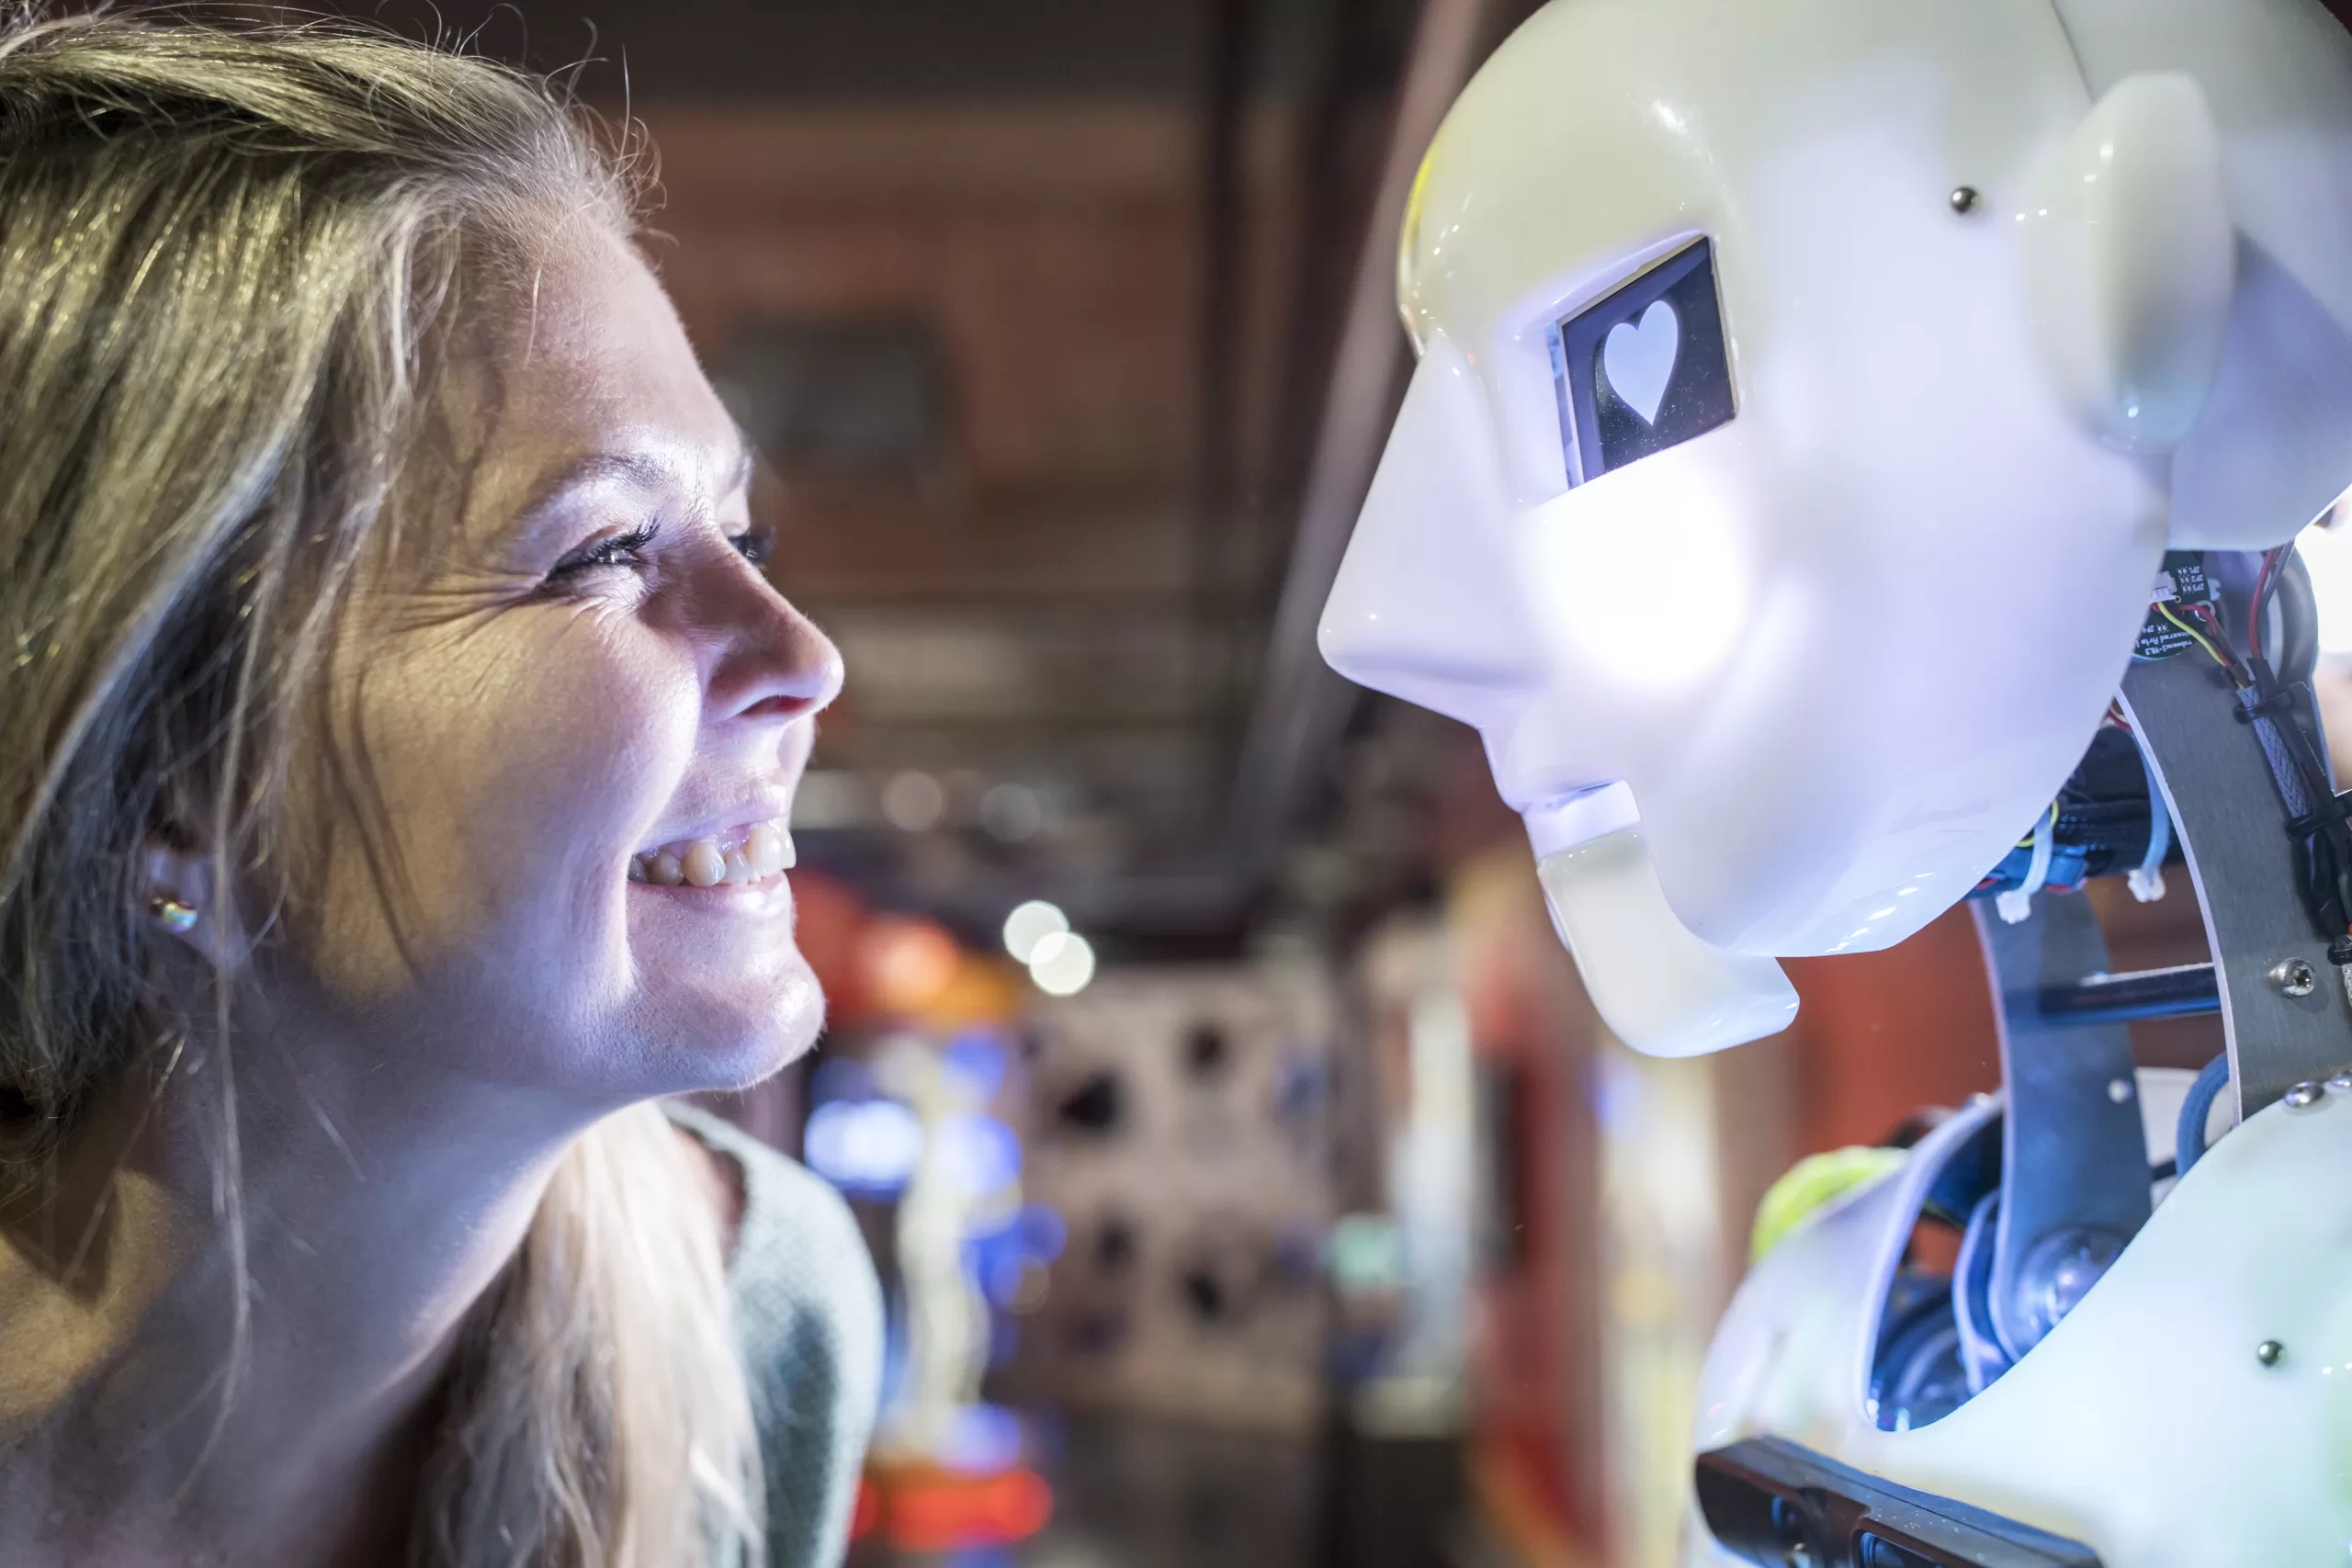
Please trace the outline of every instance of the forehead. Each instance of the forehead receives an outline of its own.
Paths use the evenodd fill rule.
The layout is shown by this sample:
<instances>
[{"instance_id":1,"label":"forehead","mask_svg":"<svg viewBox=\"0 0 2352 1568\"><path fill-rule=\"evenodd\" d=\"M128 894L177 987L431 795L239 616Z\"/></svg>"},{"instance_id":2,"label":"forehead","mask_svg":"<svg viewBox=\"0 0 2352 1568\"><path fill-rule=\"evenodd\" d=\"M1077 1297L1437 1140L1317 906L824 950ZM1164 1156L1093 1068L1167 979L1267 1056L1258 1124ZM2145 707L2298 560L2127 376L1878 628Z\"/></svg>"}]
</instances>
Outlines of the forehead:
<instances>
[{"instance_id":1,"label":"forehead","mask_svg":"<svg viewBox=\"0 0 2352 1568\"><path fill-rule=\"evenodd\" d=\"M464 491L454 510L472 536L500 533L558 476L589 455L641 457L691 482L720 483L730 477L741 453L736 427L708 383L665 291L631 244L602 223L583 219L476 295L453 343L436 396L441 428Z\"/></svg>"},{"instance_id":2,"label":"forehead","mask_svg":"<svg viewBox=\"0 0 2352 1568\"><path fill-rule=\"evenodd\" d=\"M1758 268L1821 245L1869 245L1876 202L1912 187L1931 209L1959 183L1992 188L2016 175L2030 150L2088 107L2065 34L2045 0L1561 0L1528 22L1466 88L1431 145L1401 240L1400 303L1418 335L1519 330L1513 313L1540 314L1604 293L1645 263L1699 234L1716 238L1728 297Z\"/></svg>"}]
</instances>

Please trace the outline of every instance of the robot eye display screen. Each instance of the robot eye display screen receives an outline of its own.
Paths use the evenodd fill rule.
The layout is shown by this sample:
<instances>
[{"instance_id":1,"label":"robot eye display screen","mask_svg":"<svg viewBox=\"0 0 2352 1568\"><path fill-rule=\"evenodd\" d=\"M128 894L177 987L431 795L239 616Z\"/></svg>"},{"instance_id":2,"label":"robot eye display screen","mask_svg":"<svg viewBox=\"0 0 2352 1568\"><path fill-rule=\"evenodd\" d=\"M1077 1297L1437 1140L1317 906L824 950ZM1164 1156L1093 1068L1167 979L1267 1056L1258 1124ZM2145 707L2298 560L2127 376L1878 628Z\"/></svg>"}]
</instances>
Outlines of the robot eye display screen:
<instances>
[{"instance_id":1,"label":"robot eye display screen","mask_svg":"<svg viewBox=\"0 0 2352 1568\"><path fill-rule=\"evenodd\" d=\"M2082 1545L1954 1500L1938 1498L1859 1472L1782 1438L1752 1438L1701 1456L1695 1475L1698 1498L1709 1529L1725 1547L1764 1568L2100 1568L2097 1555Z\"/></svg>"},{"instance_id":2,"label":"robot eye display screen","mask_svg":"<svg viewBox=\"0 0 2352 1568\"><path fill-rule=\"evenodd\" d=\"M1553 327L1550 342L1570 482L1582 482L1680 444L1730 421L1736 411L1711 240L1702 238Z\"/></svg>"}]
</instances>

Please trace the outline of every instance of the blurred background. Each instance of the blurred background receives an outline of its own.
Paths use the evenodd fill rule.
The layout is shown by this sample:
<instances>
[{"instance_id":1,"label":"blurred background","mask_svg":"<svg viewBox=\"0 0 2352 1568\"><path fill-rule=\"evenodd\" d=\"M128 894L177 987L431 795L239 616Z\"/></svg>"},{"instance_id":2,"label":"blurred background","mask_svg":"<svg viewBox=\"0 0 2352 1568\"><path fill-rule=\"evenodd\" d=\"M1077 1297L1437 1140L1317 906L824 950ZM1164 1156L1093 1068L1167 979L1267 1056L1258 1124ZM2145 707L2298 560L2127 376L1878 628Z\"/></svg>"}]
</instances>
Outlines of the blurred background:
<instances>
[{"instance_id":1,"label":"blurred background","mask_svg":"<svg viewBox=\"0 0 2352 1568\"><path fill-rule=\"evenodd\" d=\"M720 1108L835 1182L859 1213L892 1303L890 1382L853 1562L1146 1568L1163 1564L1667 1568L1681 1560L1692 1391L1711 1328L1744 1266L1758 1197L1799 1156L1894 1135L1916 1111L1995 1087L1997 1052L1973 930L1959 913L1888 954L1792 964L1804 1010L1792 1033L1715 1059L1650 1062L1605 1036L1548 924L1519 826L1496 799L1474 734L1340 682L1315 656L1313 625L1401 391L1408 351L1394 311L1394 237L1410 176L1446 103L1530 6L1520 0L446 0L355 11L545 69L572 68L583 99L641 128L659 181L649 244L709 369L783 481L775 582L840 641L850 672L797 804L802 941L828 987L833 1024L820 1050L781 1079ZM2120 967L2202 957L2193 899L2140 906L2097 889ZM2200 1066L2220 1046L2211 1020L2134 1025L2145 1063Z\"/></svg>"}]
</instances>

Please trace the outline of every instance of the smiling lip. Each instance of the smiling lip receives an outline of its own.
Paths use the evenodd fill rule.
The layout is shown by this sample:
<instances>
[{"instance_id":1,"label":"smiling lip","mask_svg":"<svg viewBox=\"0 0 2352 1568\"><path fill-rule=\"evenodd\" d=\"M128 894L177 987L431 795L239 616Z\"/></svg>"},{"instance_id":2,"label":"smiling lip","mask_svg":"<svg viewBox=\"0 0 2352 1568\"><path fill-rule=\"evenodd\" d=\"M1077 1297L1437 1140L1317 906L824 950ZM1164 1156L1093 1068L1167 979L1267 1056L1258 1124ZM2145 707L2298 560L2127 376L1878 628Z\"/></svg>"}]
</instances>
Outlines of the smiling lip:
<instances>
[{"instance_id":1,"label":"smiling lip","mask_svg":"<svg viewBox=\"0 0 2352 1568\"><path fill-rule=\"evenodd\" d=\"M673 840L640 852L629 858L628 881L662 887L713 888L724 886L758 886L775 883L797 862L787 821L780 817Z\"/></svg>"}]
</instances>

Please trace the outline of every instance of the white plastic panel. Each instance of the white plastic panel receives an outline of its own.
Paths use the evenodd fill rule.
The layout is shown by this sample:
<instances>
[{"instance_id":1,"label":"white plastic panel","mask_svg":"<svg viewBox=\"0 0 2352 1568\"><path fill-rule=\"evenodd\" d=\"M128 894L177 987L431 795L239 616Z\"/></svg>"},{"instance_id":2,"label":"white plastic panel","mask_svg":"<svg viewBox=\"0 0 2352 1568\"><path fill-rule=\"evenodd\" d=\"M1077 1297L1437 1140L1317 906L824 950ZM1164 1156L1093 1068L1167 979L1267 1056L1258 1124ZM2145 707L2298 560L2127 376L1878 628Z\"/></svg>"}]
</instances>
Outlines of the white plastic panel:
<instances>
[{"instance_id":1,"label":"white plastic panel","mask_svg":"<svg viewBox=\"0 0 2352 1568\"><path fill-rule=\"evenodd\" d=\"M1917 1210L1919 1163L1810 1220L1762 1260L1734 1299L1705 1366L1694 1443L1701 1450L1761 1432L1785 1437L1868 1472L2057 1532L2093 1546L2108 1568L2205 1568L2222 1563L2324 1563L2352 1557L2352 1214L2332 1198L2352 1184L2352 1097L2332 1091L2310 1109L2276 1104L2220 1141L2163 1201L2145 1228L2070 1316L1988 1389L1943 1420L1907 1433L1880 1431L1863 1405L1875 1306ZM1701 1533L1692 1542L1692 1563L1720 1562ZM2257 1354L2265 1341L2283 1348L2275 1366Z\"/></svg>"}]
</instances>

